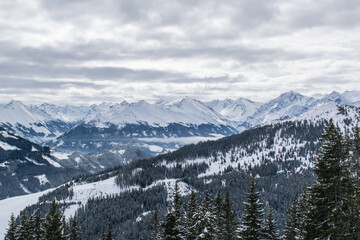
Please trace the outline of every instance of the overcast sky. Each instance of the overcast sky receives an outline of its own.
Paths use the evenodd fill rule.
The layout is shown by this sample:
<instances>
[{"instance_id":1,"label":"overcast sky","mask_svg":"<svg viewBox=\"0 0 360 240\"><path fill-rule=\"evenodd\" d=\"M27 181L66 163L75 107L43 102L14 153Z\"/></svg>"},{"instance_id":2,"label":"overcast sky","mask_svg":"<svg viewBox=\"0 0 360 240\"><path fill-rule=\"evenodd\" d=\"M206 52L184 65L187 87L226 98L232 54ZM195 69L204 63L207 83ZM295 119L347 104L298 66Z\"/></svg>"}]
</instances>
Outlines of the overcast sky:
<instances>
[{"instance_id":1,"label":"overcast sky","mask_svg":"<svg viewBox=\"0 0 360 240\"><path fill-rule=\"evenodd\" d=\"M176 1L164 0L0 0L0 102L7 102L13 98L28 103L48 102L62 104L87 104L105 101L118 102L124 99L131 101L142 99L153 101L160 98L170 100L188 96L203 100L243 97L258 101L266 101L286 91L293 90L308 95L348 90L360 90L360 2L356 0L230 0L226 1L200 0L182 0Z\"/></svg>"}]
</instances>

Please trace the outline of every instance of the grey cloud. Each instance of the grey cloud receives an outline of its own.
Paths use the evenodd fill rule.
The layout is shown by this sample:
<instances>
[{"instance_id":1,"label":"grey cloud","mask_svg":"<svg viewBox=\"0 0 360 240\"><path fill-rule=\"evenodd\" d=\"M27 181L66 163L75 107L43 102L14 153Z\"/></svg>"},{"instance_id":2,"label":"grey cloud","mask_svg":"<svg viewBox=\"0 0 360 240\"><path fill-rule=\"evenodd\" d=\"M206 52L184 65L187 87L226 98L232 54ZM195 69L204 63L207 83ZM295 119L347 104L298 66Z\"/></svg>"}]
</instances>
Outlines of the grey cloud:
<instances>
[{"instance_id":1,"label":"grey cloud","mask_svg":"<svg viewBox=\"0 0 360 240\"><path fill-rule=\"evenodd\" d=\"M31 79L14 78L4 77L0 77L1 87L3 89L17 89L17 91L20 89L59 89L63 88L67 86L82 87L87 87L94 88L98 89L103 87L101 85L97 85L93 83L79 82L71 81L67 82L57 81L42 81Z\"/></svg>"},{"instance_id":2,"label":"grey cloud","mask_svg":"<svg viewBox=\"0 0 360 240\"><path fill-rule=\"evenodd\" d=\"M303 1L299 1L295 8L290 11L290 18L289 25L293 27L306 28L316 27L321 26L334 26L340 28L350 28L355 27L360 25L360 3L356 0L319 0L317 1L312 1L311 4L304 4Z\"/></svg>"}]
</instances>

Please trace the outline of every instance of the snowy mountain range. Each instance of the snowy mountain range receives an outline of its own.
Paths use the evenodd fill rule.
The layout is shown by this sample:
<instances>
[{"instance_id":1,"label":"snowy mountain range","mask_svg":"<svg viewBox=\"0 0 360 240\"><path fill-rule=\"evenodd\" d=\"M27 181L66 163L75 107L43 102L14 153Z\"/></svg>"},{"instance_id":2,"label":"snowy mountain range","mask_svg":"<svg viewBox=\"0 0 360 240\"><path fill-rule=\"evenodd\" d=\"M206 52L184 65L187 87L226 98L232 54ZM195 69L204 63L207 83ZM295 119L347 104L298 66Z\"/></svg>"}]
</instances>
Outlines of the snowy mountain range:
<instances>
[{"instance_id":1,"label":"snowy mountain range","mask_svg":"<svg viewBox=\"0 0 360 240\"><path fill-rule=\"evenodd\" d=\"M85 153L96 152L112 148L118 145L134 145L151 154L157 154L175 150L186 144L227 136L258 126L279 121L292 119L312 110L316 107L329 103L353 105L360 106L360 91L346 91L342 93L334 92L324 95L317 94L311 97L292 91L282 94L278 97L265 103L261 103L242 98L235 100L228 99L203 102L195 99L187 98L171 102L161 101L153 104L143 100L132 103L125 102L119 103L103 103L98 105L84 106L59 106L47 103L27 106L18 101L12 101L7 104L0 105L0 125L10 132L15 133L36 143L71 152L78 151Z\"/></svg>"},{"instance_id":2,"label":"snowy mountain range","mask_svg":"<svg viewBox=\"0 0 360 240\"><path fill-rule=\"evenodd\" d=\"M214 195L218 191L230 190L235 210L241 212L241 203L244 201L250 175L256 176L256 180L262 196L262 202L274 209L276 218L280 225L284 224L286 213L291 203L292 196L300 192L304 184L310 184L313 178L312 168L320 144L319 139L331 118L342 129L350 129L360 121L360 108L355 106L340 105L333 101L324 101L290 120L284 120L271 124L253 128L238 134L215 141L202 142L195 145L188 145L176 151L145 160L135 161L121 167L104 171L101 175L95 174L81 177L49 192L40 198L37 204L45 204L55 197L62 203L62 209L67 217L78 211L79 222L85 234L94 237L101 231L101 226L95 225L103 219L111 219L117 224L113 226L115 232L120 239L141 239L141 236L148 236L150 212L156 207L161 211L165 211L167 201L171 201L171 194L177 181L184 197L193 189L200 194L208 190ZM39 195L34 193L33 197L24 195L23 200L32 203L36 203ZM1 226L5 226L9 217L0 220ZM303 102L308 100L294 96L297 102ZM116 203L116 211L122 214L116 214L111 210ZM18 212L19 206L14 204L13 209ZM5 204L6 200L2 200L0 205ZM272 107L264 108L268 111ZM126 215L126 219L121 218Z\"/></svg>"}]
</instances>

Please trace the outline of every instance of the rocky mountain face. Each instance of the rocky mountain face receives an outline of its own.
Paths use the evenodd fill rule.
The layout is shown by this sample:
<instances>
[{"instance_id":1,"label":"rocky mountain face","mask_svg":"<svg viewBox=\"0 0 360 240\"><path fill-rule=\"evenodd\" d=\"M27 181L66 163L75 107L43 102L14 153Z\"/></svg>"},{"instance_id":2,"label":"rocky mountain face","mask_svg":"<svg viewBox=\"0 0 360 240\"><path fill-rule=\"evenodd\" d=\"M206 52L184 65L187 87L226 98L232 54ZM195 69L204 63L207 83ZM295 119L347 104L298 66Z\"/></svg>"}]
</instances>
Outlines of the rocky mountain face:
<instances>
[{"instance_id":1,"label":"rocky mountain face","mask_svg":"<svg viewBox=\"0 0 360 240\"><path fill-rule=\"evenodd\" d=\"M318 150L320 146L320 139L331 117L342 131L349 130L360 121L360 108L346 105L338 105L332 102L328 102L314 107L293 119L253 128L238 134L217 140L188 145L176 151L145 160L134 161L128 164L97 174L81 176L41 197L38 204L45 206L54 196L59 200L66 216L73 215L76 209L84 234L94 238L99 236L102 226L97 223L101 222L106 225L108 221L114 223L113 228L116 237L122 239L140 239L149 235L151 212L156 206L164 215L167 203L171 198L175 182L180 186L180 191L186 201L190 190L194 189L201 196L207 189L213 197L217 192L230 191L234 209L240 213L243 213L243 204L251 175L255 176L262 202L274 209L276 220L283 227L287 210L291 203L291 198L302 190L303 186L311 183L314 178L312 168ZM35 207L29 207L30 212ZM305 100L294 97L301 101Z\"/></svg>"},{"instance_id":2,"label":"rocky mountain face","mask_svg":"<svg viewBox=\"0 0 360 240\"><path fill-rule=\"evenodd\" d=\"M52 150L48 147L43 147L6 131L4 128L0 127L0 199L20 195L33 193L57 186L67 181L80 174L96 173L104 169L131 162L132 160L149 158L150 156L137 148L126 146L120 146L115 149L90 155L86 155L78 153L67 154Z\"/></svg>"}]
</instances>

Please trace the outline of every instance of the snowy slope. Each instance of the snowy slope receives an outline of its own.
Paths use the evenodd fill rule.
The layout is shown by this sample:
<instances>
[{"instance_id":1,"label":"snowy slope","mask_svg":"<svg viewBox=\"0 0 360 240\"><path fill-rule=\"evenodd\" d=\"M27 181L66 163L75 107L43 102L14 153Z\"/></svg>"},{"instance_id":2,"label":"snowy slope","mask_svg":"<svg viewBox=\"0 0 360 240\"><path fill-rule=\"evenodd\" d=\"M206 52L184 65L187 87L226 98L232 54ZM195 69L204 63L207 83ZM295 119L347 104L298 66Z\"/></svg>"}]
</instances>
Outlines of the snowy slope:
<instances>
[{"instance_id":1,"label":"snowy slope","mask_svg":"<svg viewBox=\"0 0 360 240\"><path fill-rule=\"evenodd\" d=\"M228 124L227 120L218 113L207 107L198 100L187 98L166 104L151 104L143 100L133 103L122 102L122 103L113 105L106 111L90 115L85 118L85 123L91 123L98 127L103 127L110 124L116 124L119 128L129 124L145 123L152 126L160 126L164 127L172 123L191 124L195 125L204 124L224 125Z\"/></svg>"},{"instance_id":2,"label":"snowy slope","mask_svg":"<svg viewBox=\"0 0 360 240\"><path fill-rule=\"evenodd\" d=\"M46 103L44 103L40 105L30 105L29 108L30 111L35 114L42 118L43 120L50 121L60 120L66 122L77 122L82 120L89 112L89 107L85 106L71 106L67 105L63 107L64 106L60 106L52 104Z\"/></svg>"},{"instance_id":3,"label":"snowy slope","mask_svg":"<svg viewBox=\"0 0 360 240\"><path fill-rule=\"evenodd\" d=\"M39 197L55 189L47 189L47 190L40 192L35 193L21 196L14 197L6 199L0 200L0 213L1 211L0 218L0 239L4 239L6 232L7 227L8 229L8 222L12 213L16 216L20 214L20 211L24 209L27 206L29 206L36 203L37 202Z\"/></svg>"},{"instance_id":4,"label":"snowy slope","mask_svg":"<svg viewBox=\"0 0 360 240\"><path fill-rule=\"evenodd\" d=\"M307 97L296 92L290 91L282 94L278 97L261 106L253 115L249 117L249 122L251 122L253 126L270 123L275 120L283 120L290 119L303 113L312 108L315 101L315 99Z\"/></svg>"},{"instance_id":5,"label":"snowy slope","mask_svg":"<svg viewBox=\"0 0 360 240\"><path fill-rule=\"evenodd\" d=\"M209 102L208 102L204 104L206 105L218 112L222 115L228 119L232 121L246 121L249 116L253 115L256 111L256 110L263 104L258 102L254 102L248 99L242 98L240 98L236 100L227 99L220 101L222 100L216 100Z\"/></svg>"}]
</instances>

